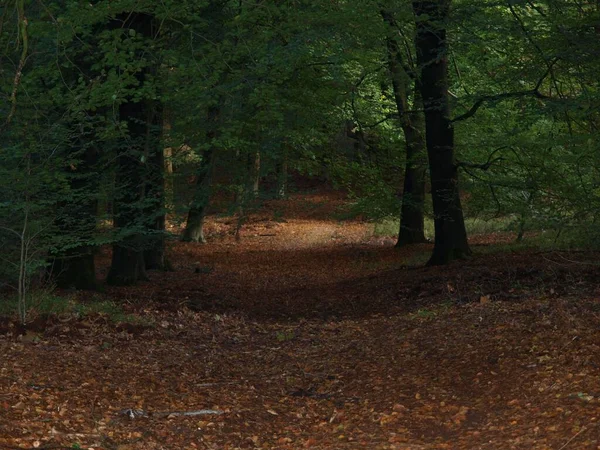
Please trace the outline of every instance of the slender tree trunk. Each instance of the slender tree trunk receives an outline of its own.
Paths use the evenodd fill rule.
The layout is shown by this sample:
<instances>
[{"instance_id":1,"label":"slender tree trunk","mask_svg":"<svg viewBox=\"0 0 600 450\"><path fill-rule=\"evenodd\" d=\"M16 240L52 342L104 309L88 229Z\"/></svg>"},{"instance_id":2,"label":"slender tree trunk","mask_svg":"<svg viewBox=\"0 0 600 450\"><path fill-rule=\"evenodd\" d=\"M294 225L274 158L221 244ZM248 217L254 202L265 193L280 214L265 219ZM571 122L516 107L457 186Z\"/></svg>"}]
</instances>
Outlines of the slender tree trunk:
<instances>
[{"instance_id":1,"label":"slender tree trunk","mask_svg":"<svg viewBox=\"0 0 600 450\"><path fill-rule=\"evenodd\" d=\"M406 160L399 233L396 246L400 247L405 245L426 242L424 231L424 208L425 190L426 158L425 127L423 114L419 111L422 107L421 95L417 87L415 74L408 74L404 67L402 55L397 40L389 36L386 41L387 45L390 74L393 88L395 101L406 144ZM393 16L387 10L382 10L381 13L385 21L394 29L395 23ZM411 85L415 86L412 110L409 105L408 94Z\"/></svg>"},{"instance_id":2,"label":"slender tree trunk","mask_svg":"<svg viewBox=\"0 0 600 450\"><path fill-rule=\"evenodd\" d=\"M471 254L468 244L458 187L458 172L454 156L454 131L450 117L448 89L448 53L445 22L449 12L450 0L423 0L413 2L413 7L416 17L417 36L416 40L417 60L421 69L420 87L425 109L426 137L431 179L435 229L435 243L433 253L427 265L436 265L445 264L455 259L463 259Z\"/></svg>"},{"instance_id":3,"label":"slender tree trunk","mask_svg":"<svg viewBox=\"0 0 600 450\"><path fill-rule=\"evenodd\" d=\"M396 246L427 242L424 233L424 211L426 164L426 152L424 120L420 113L409 113L407 117L407 123L402 125L406 141L406 162L399 234ZM413 105L416 110L423 106L419 94Z\"/></svg>"},{"instance_id":4,"label":"slender tree trunk","mask_svg":"<svg viewBox=\"0 0 600 450\"><path fill-rule=\"evenodd\" d=\"M237 222L235 232L235 238L237 242L241 241L241 230L247 219L248 209L251 205L252 201L257 199L259 195L260 158L260 152L258 149L256 152L247 154L242 157L242 164L245 157L246 159L246 170L243 176L242 183L239 185L235 195L235 201L237 208Z\"/></svg>"},{"instance_id":5,"label":"slender tree trunk","mask_svg":"<svg viewBox=\"0 0 600 450\"><path fill-rule=\"evenodd\" d=\"M146 173L145 203L148 205L145 214L149 220L148 228L150 233L148 237L149 243L144 252L145 266L146 270L164 270L167 266L165 258L166 213L165 186L165 163L164 150L162 146L162 140L164 121L162 104L149 101L148 110L145 148L145 152L147 156L145 165Z\"/></svg>"},{"instance_id":6,"label":"slender tree trunk","mask_svg":"<svg viewBox=\"0 0 600 450\"><path fill-rule=\"evenodd\" d=\"M249 167L251 186L249 186L249 190L253 198L259 198L260 173L261 165L261 158L260 151L257 150L250 158Z\"/></svg>"},{"instance_id":7,"label":"slender tree trunk","mask_svg":"<svg viewBox=\"0 0 600 450\"><path fill-rule=\"evenodd\" d=\"M175 192L173 174L173 150L170 146L163 149L165 180L165 202L168 208L173 208ZM163 142L170 142L169 136L171 131L171 111L165 108L163 112L163 124L162 126Z\"/></svg>"},{"instance_id":8,"label":"slender tree trunk","mask_svg":"<svg viewBox=\"0 0 600 450\"><path fill-rule=\"evenodd\" d=\"M277 179L276 194L276 198L282 199L287 196L288 172L288 150L287 143L283 142L283 150L280 161L277 164Z\"/></svg>"}]
</instances>

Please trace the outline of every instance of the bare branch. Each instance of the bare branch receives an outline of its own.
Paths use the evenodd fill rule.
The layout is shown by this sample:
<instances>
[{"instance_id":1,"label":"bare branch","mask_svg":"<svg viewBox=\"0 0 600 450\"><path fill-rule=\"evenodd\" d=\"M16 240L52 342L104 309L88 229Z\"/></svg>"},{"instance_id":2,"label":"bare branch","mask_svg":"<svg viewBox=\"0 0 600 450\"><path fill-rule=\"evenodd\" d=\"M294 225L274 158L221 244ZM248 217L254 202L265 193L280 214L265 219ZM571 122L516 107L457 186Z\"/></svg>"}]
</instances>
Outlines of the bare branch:
<instances>
[{"instance_id":1,"label":"bare branch","mask_svg":"<svg viewBox=\"0 0 600 450\"><path fill-rule=\"evenodd\" d=\"M3 126L1 127L3 128L9 125L16 111L17 105L17 93L21 81L23 69L27 60L28 52L28 35L27 31L28 21L25 13L24 0L17 0L18 26L20 33L20 38L22 41L22 51L13 81L13 87L10 98L11 108Z\"/></svg>"},{"instance_id":2,"label":"bare branch","mask_svg":"<svg viewBox=\"0 0 600 450\"><path fill-rule=\"evenodd\" d=\"M456 163L456 167L469 168L474 169L478 169L486 171L496 162L503 160L505 159L502 156L494 158L493 157L496 153L506 148L509 148L509 146L503 146L496 149L490 154L486 163L480 164L467 162L457 161Z\"/></svg>"},{"instance_id":3,"label":"bare branch","mask_svg":"<svg viewBox=\"0 0 600 450\"><path fill-rule=\"evenodd\" d=\"M556 57L551 63L543 75L538 81L533 89L529 90L503 93L492 95L484 96L477 100L467 112L452 119L450 123L453 123L465 120L475 115L480 107L485 103L490 102L495 102L512 98L531 96L541 99L548 99L552 98L541 93L540 90L543 81L547 78L551 71L553 66L558 60Z\"/></svg>"}]
</instances>

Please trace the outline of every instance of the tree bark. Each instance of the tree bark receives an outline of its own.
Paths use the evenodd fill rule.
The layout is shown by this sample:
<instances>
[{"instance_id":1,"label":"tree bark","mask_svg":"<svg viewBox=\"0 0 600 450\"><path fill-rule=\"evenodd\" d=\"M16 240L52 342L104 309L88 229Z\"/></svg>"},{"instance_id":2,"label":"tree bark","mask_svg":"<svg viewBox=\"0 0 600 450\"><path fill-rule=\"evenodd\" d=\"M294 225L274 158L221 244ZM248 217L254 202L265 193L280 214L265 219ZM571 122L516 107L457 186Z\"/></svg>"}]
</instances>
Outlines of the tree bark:
<instances>
[{"instance_id":1,"label":"tree bark","mask_svg":"<svg viewBox=\"0 0 600 450\"><path fill-rule=\"evenodd\" d=\"M281 199L285 198L287 195L288 173L288 144L284 141L281 158L276 167L277 175L276 198Z\"/></svg>"},{"instance_id":2,"label":"tree bark","mask_svg":"<svg viewBox=\"0 0 600 450\"><path fill-rule=\"evenodd\" d=\"M50 274L58 287L63 288L72 288L84 290L94 290L98 287L96 279L93 242L96 229L98 181L98 176L96 172L99 154L94 142L84 142L84 139L78 138L71 142L67 151L72 162L65 170L69 178L70 192L69 200L62 203L59 207L55 224L59 235L65 238L65 242L62 246L68 248L52 254ZM74 124L73 133L83 135L84 124ZM90 140L87 135L85 141Z\"/></svg>"},{"instance_id":3,"label":"tree bark","mask_svg":"<svg viewBox=\"0 0 600 450\"><path fill-rule=\"evenodd\" d=\"M145 215L149 218L148 228L150 233L148 237L149 243L144 252L145 268L149 270L164 270L167 266L165 259L166 209L165 196L165 162L164 151L161 144L161 139L163 128L163 111L160 104L151 101L148 110L146 144L146 178L145 201L148 205Z\"/></svg>"},{"instance_id":4,"label":"tree bark","mask_svg":"<svg viewBox=\"0 0 600 450\"><path fill-rule=\"evenodd\" d=\"M108 284L116 286L127 286L136 284L138 281L147 279L145 268L145 264L143 252L136 247L129 248L122 245L113 245L113 252L110 270L107 279Z\"/></svg>"},{"instance_id":5,"label":"tree bark","mask_svg":"<svg viewBox=\"0 0 600 450\"><path fill-rule=\"evenodd\" d=\"M165 187L165 202L168 208L172 208L174 203L175 193L173 174L173 151L172 147L167 147L163 149L164 155ZM172 112L166 108L163 111L163 124L162 126L163 142L170 142L169 136L171 132L172 125L171 124L171 116Z\"/></svg>"},{"instance_id":6,"label":"tree bark","mask_svg":"<svg viewBox=\"0 0 600 450\"><path fill-rule=\"evenodd\" d=\"M193 201L189 210L185 229L181 241L201 243L206 243L204 232L204 224L206 213L210 198L210 194L212 179L212 171L214 163L215 148L210 148L204 155L197 175L196 188Z\"/></svg>"},{"instance_id":7,"label":"tree bark","mask_svg":"<svg viewBox=\"0 0 600 450\"><path fill-rule=\"evenodd\" d=\"M250 158L249 165L250 179L251 185L249 186L249 190L253 198L255 199L259 197L260 172L261 168L261 158L260 151L257 150Z\"/></svg>"},{"instance_id":8,"label":"tree bark","mask_svg":"<svg viewBox=\"0 0 600 450\"><path fill-rule=\"evenodd\" d=\"M75 172L70 174L72 178L70 185L73 201L69 201L61 207L56 223L58 231L71 239L76 239L74 246L64 251L55 254L51 266L51 275L58 287L63 288L74 288L80 290L96 290L98 286L95 272L94 247L91 242L93 240L96 227L97 200L96 195L98 186L93 172L99 155L95 149L90 148L84 152L83 156L76 168L71 169Z\"/></svg>"},{"instance_id":9,"label":"tree bark","mask_svg":"<svg viewBox=\"0 0 600 450\"><path fill-rule=\"evenodd\" d=\"M160 192L156 192L153 187L152 191L147 192L146 197L151 198L152 204L151 209L146 213L150 219L150 223L148 226L148 243L145 247L144 254L145 269L149 270L165 270L168 265L165 259L165 245L166 223L166 218L164 198L164 191Z\"/></svg>"},{"instance_id":10,"label":"tree bark","mask_svg":"<svg viewBox=\"0 0 600 450\"><path fill-rule=\"evenodd\" d=\"M119 112L121 120L127 121L128 129L128 142L123 143L124 147L119 150L116 173L116 187L117 193L114 199L114 225L121 237L113 244L113 249L111 265L107 278L107 283L113 285L133 285L139 281L147 278L145 271L144 250L147 243L147 231L148 223L142 203L146 190L142 161L144 153L143 149L147 135L147 113L144 102L134 102L130 101L120 105Z\"/></svg>"},{"instance_id":11,"label":"tree bark","mask_svg":"<svg viewBox=\"0 0 600 450\"><path fill-rule=\"evenodd\" d=\"M450 0L424 0L412 2L416 18L417 37L416 38L417 60L421 70L420 87L425 109L426 139L430 170L434 216L435 234L434 251L427 265L441 265L456 259L467 258L471 253L468 244L458 187L458 172L454 156L454 131L450 117L448 86L448 47L445 22L449 14Z\"/></svg>"},{"instance_id":12,"label":"tree bark","mask_svg":"<svg viewBox=\"0 0 600 450\"><path fill-rule=\"evenodd\" d=\"M398 239L396 246L398 247L406 245L427 242L424 232L424 209L426 166L425 162L426 150L424 120L420 113L406 113L407 120L402 125L406 141L406 162L400 222L400 227ZM423 105L418 94L412 106L417 109Z\"/></svg>"},{"instance_id":13,"label":"tree bark","mask_svg":"<svg viewBox=\"0 0 600 450\"><path fill-rule=\"evenodd\" d=\"M189 211L185 229L181 241L201 243L206 243L204 232L204 225L207 207L209 206L212 183L212 178L216 155L216 150L214 141L217 136L220 116L220 112L219 107L214 106L209 108L207 116L208 129L206 135L207 140L209 143L209 148L204 154L196 178L196 188L191 206Z\"/></svg>"},{"instance_id":14,"label":"tree bark","mask_svg":"<svg viewBox=\"0 0 600 450\"><path fill-rule=\"evenodd\" d=\"M160 150L154 140L156 135L152 118L156 107L149 100L130 98L119 106L119 119L127 123L128 134L118 151L116 173L117 194L114 200L114 225L120 235L118 240L113 245L112 263L107 278L107 283L113 285L131 285L146 278L146 264L144 258L144 251L152 248L158 244L149 242L149 236L157 234L155 221L158 216L153 200L150 207L144 202L148 189L148 182L152 182L152 176L147 177L149 166ZM143 13L132 13L130 14L120 14L113 22L113 26L125 29L129 28L146 37L153 37L154 17ZM146 67L135 74L139 84L142 88L152 70ZM160 186L160 190L164 192L164 186Z\"/></svg>"},{"instance_id":15,"label":"tree bark","mask_svg":"<svg viewBox=\"0 0 600 450\"><path fill-rule=\"evenodd\" d=\"M423 243L427 241L424 234L424 212L426 161L425 127L423 114L419 111L423 107L420 93L418 89L415 74L410 74L405 70L402 55L397 40L389 36L386 40L388 53L389 69L397 111L400 118L400 123L405 137L406 149L406 160L401 209L399 234L396 247L418 243ZM382 9L381 14L391 28L395 28L395 21L390 12ZM410 85L414 85L412 111L409 105L409 97Z\"/></svg>"},{"instance_id":16,"label":"tree bark","mask_svg":"<svg viewBox=\"0 0 600 450\"><path fill-rule=\"evenodd\" d=\"M80 248L76 251L69 251L59 257L55 258L52 264L52 275L57 287L65 289L72 288L79 290L96 290L98 286L96 277L93 247L86 246Z\"/></svg>"}]
</instances>

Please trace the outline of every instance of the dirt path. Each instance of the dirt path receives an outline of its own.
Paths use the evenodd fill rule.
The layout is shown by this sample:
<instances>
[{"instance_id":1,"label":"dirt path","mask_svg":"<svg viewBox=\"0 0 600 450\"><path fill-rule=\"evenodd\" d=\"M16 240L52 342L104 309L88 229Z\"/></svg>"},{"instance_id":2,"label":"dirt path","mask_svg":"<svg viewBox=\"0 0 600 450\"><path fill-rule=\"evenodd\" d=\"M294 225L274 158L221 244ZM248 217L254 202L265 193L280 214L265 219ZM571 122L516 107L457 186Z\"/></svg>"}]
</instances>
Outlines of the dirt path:
<instances>
[{"instance_id":1,"label":"dirt path","mask_svg":"<svg viewBox=\"0 0 600 450\"><path fill-rule=\"evenodd\" d=\"M117 299L152 326L110 324L103 316L51 323L38 338L24 342L7 333L0 338L0 449L19 448L168 449L547 449L600 449L600 308L596 266L571 261L573 255L529 253L479 256L468 262L445 268L413 268L428 252L427 246L397 252L389 239L369 238L369 225L330 221L332 202L312 199L293 211L280 211L286 204L274 204L248 222L240 244L228 235L227 219L212 220L210 246L174 243L169 253L178 271L152 274L152 281L135 288L108 290L104 295ZM188 416L160 414L207 409L222 411L222 415ZM120 412L127 409L145 410L150 416L131 419Z\"/></svg>"}]
</instances>

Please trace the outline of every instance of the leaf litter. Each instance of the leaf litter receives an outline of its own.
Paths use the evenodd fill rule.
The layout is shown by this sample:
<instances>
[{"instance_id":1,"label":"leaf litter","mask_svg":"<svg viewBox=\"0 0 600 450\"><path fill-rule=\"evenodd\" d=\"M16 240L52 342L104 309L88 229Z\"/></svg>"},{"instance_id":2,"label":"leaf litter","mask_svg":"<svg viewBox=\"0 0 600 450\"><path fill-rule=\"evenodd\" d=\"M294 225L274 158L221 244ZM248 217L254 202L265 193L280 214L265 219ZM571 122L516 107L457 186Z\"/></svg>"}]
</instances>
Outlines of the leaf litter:
<instances>
[{"instance_id":1,"label":"leaf litter","mask_svg":"<svg viewBox=\"0 0 600 450\"><path fill-rule=\"evenodd\" d=\"M7 321L0 323L0 449L59 448L109 450L149 449L600 449L600 316L597 255L550 253L526 250L515 253L478 254L471 260L446 267L422 268L414 264L431 250L428 244L397 251L391 239L371 238L368 223L330 219L341 199L316 194L271 203L248 219L238 244L222 217L209 220L209 245L172 243L168 252L178 271L152 273L150 282L127 288L108 288L103 295L122 305L148 325L121 323L93 319L47 320L26 339L18 338ZM109 254L105 250L100 257L100 277L106 271ZM480 237L483 246L490 237Z\"/></svg>"}]
</instances>

